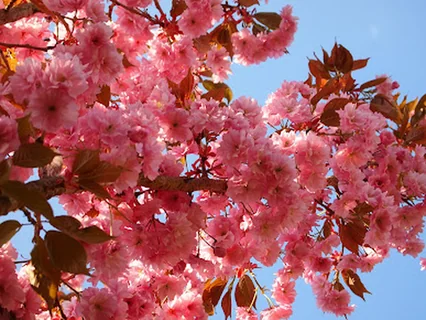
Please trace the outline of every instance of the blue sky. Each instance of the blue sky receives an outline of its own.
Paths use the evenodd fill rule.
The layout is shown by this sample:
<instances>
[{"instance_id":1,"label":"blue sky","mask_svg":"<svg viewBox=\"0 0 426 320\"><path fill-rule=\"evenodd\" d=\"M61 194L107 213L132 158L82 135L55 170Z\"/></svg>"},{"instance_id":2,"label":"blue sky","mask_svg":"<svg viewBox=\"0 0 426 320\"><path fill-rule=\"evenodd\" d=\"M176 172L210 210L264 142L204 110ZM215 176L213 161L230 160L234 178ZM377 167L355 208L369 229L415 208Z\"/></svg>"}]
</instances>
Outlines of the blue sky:
<instances>
[{"instance_id":1,"label":"blue sky","mask_svg":"<svg viewBox=\"0 0 426 320\"><path fill-rule=\"evenodd\" d=\"M271 60L260 65L248 67L234 66L234 73L228 82L234 92L234 96L247 95L257 98L262 105L269 94L278 88L283 80L305 80L308 74L307 57L313 57L313 52L320 53L323 46L329 52L335 41L343 45L351 51L355 58L371 58L367 67L354 73L354 78L360 83L385 73L401 84L400 91L411 99L426 93L426 86L423 78L426 73L425 43L426 26L423 22L426 11L426 1L377 0L373 1L304 0L292 1L271 0L269 4L257 11L276 11L286 4L292 5L296 16L300 17L298 30L293 45L289 47L290 54L276 60ZM361 279L372 295L366 295L367 303L354 295L352 302L358 306L349 319L354 320L362 319L413 320L425 319L426 309L426 273L420 271L419 260L392 251L391 258L376 267L372 273L361 275ZM292 319L298 320L313 319L336 319L336 317L324 313L316 308L316 303L310 287L300 280L297 286L297 295ZM273 279L272 273L280 267L276 267L256 272L261 284L271 286ZM223 319L220 309L215 319ZM266 302L260 296L258 302Z\"/></svg>"},{"instance_id":2,"label":"blue sky","mask_svg":"<svg viewBox=\"0 0 426 320\"><path fill-rule=\"evenodd\" d=\"M293 44L289 49L290 54L280 59L272 60L257 66L248 67L234 66L234 73L228 82L234 92L234 97L246 95L256 98L262 104L270 93L277 89L283 80L305 80L308 72L307 57L312 57L314 52L320 52L322 46L329 51L336 40L350 50L356 58L371 57L368 67L364 70L356 72L353 76L360 82L371 79L380 74L387 73L400 83L402 92L412 98L426 93L426 86L423 77L426 73L425 51L426 45L424 38L426 26L423 22L426 11L426 1L377 0L371 1L364 0L360 1L303 0L293 1L270 0L270 4L262 7L259 11L276 11L286 4L293 5L295 15L299 17L299 28ZM397 253L393 253L392 258L377 266L373 273L361 275L363 282L372 295L366 295L367 303L356 297L352 301L358 306L350 320L366 319L411 320L424 319L426 312L426 273L421 273L418 259L403 257ZM331 315L325 315L317 308L310 287L300 281L297 286L298 295L295 302L293 319L299 320L310 319L336 319ZM31 245L24 226L12 241L23 252L29 252ZM279 266L255 272L261 284L271 286L273 279L272 274ZM266 307L265 300L259 296L258 303L259 308ZM55 214L62 212L60 205L54 205ZM18 212L10 215L6 218L11 219L22 215ZM224 319L220 309L214 319Z\"/></svg>"}]
</instances>

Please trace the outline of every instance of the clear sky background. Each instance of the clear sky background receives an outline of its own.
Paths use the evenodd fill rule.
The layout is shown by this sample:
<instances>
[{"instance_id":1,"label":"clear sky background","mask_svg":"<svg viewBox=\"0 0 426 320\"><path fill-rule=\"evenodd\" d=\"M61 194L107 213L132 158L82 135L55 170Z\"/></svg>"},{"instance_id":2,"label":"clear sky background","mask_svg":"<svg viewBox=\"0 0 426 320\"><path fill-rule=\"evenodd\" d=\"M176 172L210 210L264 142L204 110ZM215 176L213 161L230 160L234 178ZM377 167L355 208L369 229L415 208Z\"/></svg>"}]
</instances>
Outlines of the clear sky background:
<instances>
[{"instance_id":1,"label":"clear sky background","mask_svg":"<svg viewBox=\"0 0 426 320\"><path fill-rule=\"evenodd\" d=\"M255 97L262 105L269 94L279 88L283 80L305 80L308 74L307 57L313 57L313 52L321 53L321 45L329 52L335 41L343 45L351 51L355 58L371 57L368 67L354 73L354 77L359 83L385 73L391 76L401 84L401 92L412 98L423 95L426 91L425 75L426 71L426 44L425 40L426 30L426 0L376 0L372 1L306 0L291 1L271 0L268 5L264 5L257 11L278 11L286 4L293 5L295 15L299 17L299 26L293 45L289 48L290 54L276 60L271 60L260 65L249 67L233 66L234 73L228 82L234 92L234 98L243 95ZM352 302L357 305L356 311L348 318L352 320L402 320L419 320L426 319L426 272L420 272L419 260L393 252L392 257L376 267L372 274L360 274L363 282L372 295L366 295L367 303L354 295ZM297 295L292 319L299 320L336 319L333 315L325 314L318 309L310 287L300 280L297 285ZM27 259L32 246L25 226L12 241ZM282 266L276 265L275 267L256 271L260 284L271 287L274 272ZM258 310L266 307L265 298L258 296ZM62 207L53 200L55 215L62 214ZM213 319L223 319L223 314L219 307ZM8 216L7 219L19 218L22 214L17 212Z\"/></svg>"},{"instance_id":2,"label":"clear sky background","mask_svg":"<svg viewBox=\"0 0 426 320\"><path fill-rule=\"evenodd\" d=\"M305 80L308 74L307 57L312 58L315 51L321 56L321 46L329 52L336 41L350 50L355 59L371 57L367 68L354 73L354 78L360 83L372 79L377 75L387 74L400 83L400 91L411 99L426 93L426 43L425 39L426 31L426 0L376 0L372 1L364 0L353 1L337 0L296 0L292 1L270 0L268 4L257 11L277 11L287 4L292 5L296 16L300 19L294 43L289 47L290 54L276 60L270 60L260 65L249 67L234 66L234 73L228 82L234 92L234 96L248 95L257 99L262 105L269 94L279 88L283 80ZM357 306L355 311L348 319L353 320L419 320L426 319L426 271L421 273L418 259L402 255L394 251L389 259L376 267L372 273L360 275L363 282L372 295L366 295L366 302L355 296L351 300ZM333 315L325 314L316 307L316 303L310 287L300 280L297 285L297 295L292 319L298 320L337 319ZM276 265L275 267L256 272L262 285L271 286L274 272L282 266ZM265 299L258 297L259 307L266 306ZM215 319L224 319L219 309Z\"/></svg>"}]
</instances>

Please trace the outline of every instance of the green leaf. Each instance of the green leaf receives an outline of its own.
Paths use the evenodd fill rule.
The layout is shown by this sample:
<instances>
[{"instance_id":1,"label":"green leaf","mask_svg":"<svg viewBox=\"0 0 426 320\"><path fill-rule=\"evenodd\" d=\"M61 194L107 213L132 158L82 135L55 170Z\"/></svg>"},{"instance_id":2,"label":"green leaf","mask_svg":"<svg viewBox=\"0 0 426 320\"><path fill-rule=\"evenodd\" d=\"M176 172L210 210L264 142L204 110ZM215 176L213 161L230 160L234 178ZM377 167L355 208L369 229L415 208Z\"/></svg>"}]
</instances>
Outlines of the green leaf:
<instances>
[{"instance_id":1,"label":"green leaf","mask_svg":"<svg viewBox=\"0 0 426 320\"><path fill-rule=\"evenodd\" d=\"M62 271L77 274L88 274L87 263L87 255L82 245L76 240L64 233L56 231L48 231L45 236L45 242L49 256L54 266Z\"/></svg>"},{"instance_id":2,"label":"green leaf","mask_svg":"<svg viewBox=\"0 0 426 320\"><path fill-rule=\"evenodd\" d=\"M99 150L82 150L77 153L77 154L74 160L72 168L72 172L75 174L84 174L91 171L95 170L96 168L99 164L100 163Z\"/></svg>"},{"instance_id":3,"label":"green leaf","mask_svg":"<svg viewBox=\"0 0 426 320\"><path fill-rule=\"evenodd\" d=\"M20 229L22 225L17 221L15 220L7 220L0 224L0 247L2 246L10 240Z\"/></svg>"},{"instance_id":4,"label":"green leaf","mask_svg":"<svg viewBox=\"0 0 426 320\"><path fill-rule=\"evenodd\" d=\"M19 181L15 181L11 180L4 183L1 186L2 191L10 197L14 199L19 203L23 205L36 213L41 214L48 219L53 218L53 211L49 203L41 193L36 190L31 190L23 183Z\"/></svg>"},{"instance_id":5,"label":"green leaf","mask_svg":"<svg viewBox=\"0 0 426 320\"><path fill-rule=\"evenodd\" d=\"M261 23L271 29L274 30L279 28L282 19L281 17L278 13L272 12L260 12L253 15L254 18Z\"/></svg>"},{"instance_id":6,"label":"green leaf","mask_svg":"<svg viewBox=\"0 0 426 320\"><path fill-rule=\"evenodd\" d=\"M35 168L42 167L51 163L54 157L58 155L56 152L40 143L35 143L29 143L21 144L17 151L16 150L13 156L13 164L21 167L30 168Z\"/></svg>"}]
</instances>

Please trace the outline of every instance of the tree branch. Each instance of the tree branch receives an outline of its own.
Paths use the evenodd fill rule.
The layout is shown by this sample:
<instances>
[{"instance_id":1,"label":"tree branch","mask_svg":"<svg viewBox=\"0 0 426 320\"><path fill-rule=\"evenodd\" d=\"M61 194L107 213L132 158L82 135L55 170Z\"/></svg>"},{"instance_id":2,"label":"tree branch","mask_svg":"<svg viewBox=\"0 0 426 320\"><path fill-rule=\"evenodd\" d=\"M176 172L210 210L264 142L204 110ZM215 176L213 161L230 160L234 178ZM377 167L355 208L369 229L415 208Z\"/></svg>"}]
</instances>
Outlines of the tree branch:
<instances>
[{"instance_id":1,"label":"tree branch","mask_svg":"<svg viewBox=\"0 0 426 320\"><path fill-rule=\"evenodd\" d=\"M160 176L152 181L145 177L140 174L139 181L139 185L141 186L150 188L156 190L179 191L187 192L191 192L205 190L218 193L224 193L227 189L227 182L224 180L220 180L210 179L205 177L199 178L173 177L165 176Z\"/></svg>"},{"instance_id":2,"label":"tree branch","mask_svg":"<svg viewBox=\"0 0 426 320\"><path fill-rule=\"evenodd\" d=\"M224 193L227 189L227 182L224 180L220 180L205 178L196 178L176 177L160 176L152 181L145 177L141 174L139 177L138 185L144 187L150 188L154 190L180 191L187 192L191 192L205 190L218 193ZM32 181L26 184L30 190L36 190L42 194L47 199L66 193L65 180L60 176L58 177L46 177L36 181ZM5 215L9 212L19 209L19 203L8 196L2 195L0 198L0 216Z\"/></svg>"},{"instance_id":3,"label":"tree branch","mask_svg":"<svg viewBox=\"0 0 426 320\"><path fill-rule=\"evenodd\" d=\"M0 47L3 46L3 47L12 48L23 48L41 51L47 52L48 51L55 48L55 46L51 46L43 47L33 46L29 44L8 43L1 42L0 43Z\"/></svg>"},{"instance_id":4,"label":"tree branch","mask_svg":"<svg viewBox=\"0 0 426 320\"><path fill-rule=\"evenodd\" d=\"M35 5L31 3L26 3L19 5L10 9L1 9L0 12L0 25L3 25L9 23L14 22L23 18L31 16L39 11Z\"/></svg>"}]
</instances>

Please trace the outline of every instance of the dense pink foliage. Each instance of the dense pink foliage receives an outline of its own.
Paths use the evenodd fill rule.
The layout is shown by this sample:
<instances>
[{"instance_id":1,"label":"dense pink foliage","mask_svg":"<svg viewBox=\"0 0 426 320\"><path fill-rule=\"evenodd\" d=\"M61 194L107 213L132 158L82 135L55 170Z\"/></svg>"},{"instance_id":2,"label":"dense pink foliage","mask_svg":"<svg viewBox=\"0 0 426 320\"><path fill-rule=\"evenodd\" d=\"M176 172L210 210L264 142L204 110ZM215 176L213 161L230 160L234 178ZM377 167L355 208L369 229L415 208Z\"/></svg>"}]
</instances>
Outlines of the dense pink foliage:
<instances>
[{"instance_id":1,"label":"dense pink foliage","mask_svg":"<svg viewBox=\"0 0 426 320\"><path fill-rule=\"evenodd\" d=\"M56 24L40 13L0 27L0 42L16 39L21 43L38 47L52 45L47 52L25 48L15 48L18 67L0 87L3 113L0 117L0 160L11 156L25 142L18 134L17 119L28 115L39 140L62 155L64 164L61 173L65 178L68 192L58 197L66 212L87 227L95 225L116 238L100 244L85 244L91 275L67 275L69 284L82 293L63 299L62 308L68 319L102 320L135 319L204 319L208 318L202 298L205 281L215 278L231 278L242 271L255 271L255 263L267 266L280 265L270 293L275 302L259 313L239 306L236 311L237 319L285 319L291 316L297 278L302 278L312 286L319 309L339 316L348 315L355 309L348 289L337 286L333 275L344 271L369 272L395 249L404 255L418 256L425 246L420 238L426 207L423 201L426 191L426 148L420 145L410 150L391 134L389 123L381 113L373 112L368 103L349 103L336 112L340 118L340 128L316 125L326 102L336 97L331 95L313 109L310 102L318 90L302 82L285 82L269 96L264 106L250 97L239 97L226 104L203 94L202 84L213 86L220 84L231 75L231 63L250 65L283 55L293 40L298 24L289 5L281 9L279 25L268 32L253 33L246 25L252 22L248 8L221 4L220 0L185 0L185 9L178 16L136 14L128 8L155 9L151 0L126 0L114 7L111 22L104 10L104 0L44 0L48 9L67 16L68 32L61 23ZM50 319L46 305L30 286L31 265L25 265L19 272L15 270L16 251L8 243L0 249L0 306L20 319ZM112 199L106 201L87 191L77 193L72 169L78 150L100 150L100 159L123 169L118 179L105 187ZM153 190L137 185L141 173L150 180L160 177L208 178L227 181L226 193L201 190L194 192ZM318 231L331 221L348 222L362 205L368 206L369 222L359 254L343 250L338 225L332 225L330 233L320 239ZM232 13L239 19L225 46L217 42L206 49L200 38L224 21L231 21ZM173 86L188 80L189 73L194 86L183 99L173 91ZM377 92L391 98L398 84L388 79L377 87ZM29 169L13 166L10 179L26 181L31 173ZM106 103L100 98L106 87L113 93ZM11 98L23 108L14 109ZM421 259L421 268L426 270L426 259ZM58 309L51 319L61 319ZM231 60L229 46L234 47Z\"/></svg>"}]
</instances>

